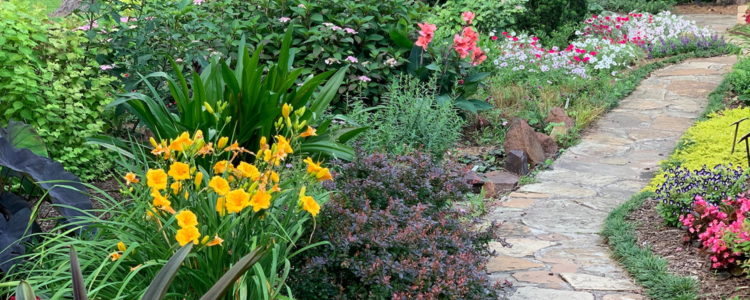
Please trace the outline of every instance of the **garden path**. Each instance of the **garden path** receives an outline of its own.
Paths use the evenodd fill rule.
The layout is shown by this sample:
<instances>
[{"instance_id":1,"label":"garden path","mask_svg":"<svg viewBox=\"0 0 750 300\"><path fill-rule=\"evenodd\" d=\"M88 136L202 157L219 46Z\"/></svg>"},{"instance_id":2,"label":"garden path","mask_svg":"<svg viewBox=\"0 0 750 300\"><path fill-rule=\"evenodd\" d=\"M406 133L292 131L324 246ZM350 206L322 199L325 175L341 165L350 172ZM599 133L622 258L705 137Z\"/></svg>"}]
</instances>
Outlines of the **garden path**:
<instances>
[{"instance_id":1,"label":"garden path","mask_svg":"<svg viewBox=\"0 0 750 300\"><path fill-rule=\"evenodd\" d=\"M608 248L598 233L609 211L626 201L645 187L658 169L658 163L669 155L680 137L701 113L707 102L707 96L720 82L736 61L735 56L688 60L656 71L643 81L633 93L621 101L619 106L597 121L583 134L581 143L562 154L552 166L552 170L538 173L537 182L525 186L505 197L497 209L488 213L487 219L502 223L500 235L506 238L514 247L504 248L498 243L492 244L501 256L491 258L487 268L493 280L509 279L516 290L510 294L510 300L592 300L645 299L640 288L610 255ZM716 32L724 32L728 26L712 17L693 16L701 25L701 20L712 20L702 25L722 25Z\"/></svg>"}]
</instances>

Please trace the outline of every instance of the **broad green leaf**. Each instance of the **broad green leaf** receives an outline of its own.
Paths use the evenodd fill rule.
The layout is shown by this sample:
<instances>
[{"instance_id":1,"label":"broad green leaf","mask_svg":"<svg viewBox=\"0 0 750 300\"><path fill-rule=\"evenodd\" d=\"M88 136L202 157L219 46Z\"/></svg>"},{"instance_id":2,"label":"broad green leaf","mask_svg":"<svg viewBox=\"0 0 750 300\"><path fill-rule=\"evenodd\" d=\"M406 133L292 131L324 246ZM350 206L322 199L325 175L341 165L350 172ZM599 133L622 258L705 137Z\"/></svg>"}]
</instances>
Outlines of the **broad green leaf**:
<instances>
[{"instance_id":1,"label":"broad green leaf","mask_svg":"<svg viewBox=\"0 0 750 300\"><path fill-rule=\"evenodd\" d=\"M33 128L32 126L21 122L17 122L11 119L8 123L8 126L4 129L0 126L0 138L3 138L9 141L11 146L19 149L24 148L31 150L34 154L46 157L48 157L47 149L41 138Z\"/></svg>"},{"instance_id":2,"label":"broad green leaf","mask_svg":"<svg viewBox=\"0 0 750 300\"><path fill-rule=\"evenodd\" d=\"M36 300L36 297L30 285L25 281L21 280L21 281L17 287L15 296L16 300Z\"/></svg>"}]
</instances>

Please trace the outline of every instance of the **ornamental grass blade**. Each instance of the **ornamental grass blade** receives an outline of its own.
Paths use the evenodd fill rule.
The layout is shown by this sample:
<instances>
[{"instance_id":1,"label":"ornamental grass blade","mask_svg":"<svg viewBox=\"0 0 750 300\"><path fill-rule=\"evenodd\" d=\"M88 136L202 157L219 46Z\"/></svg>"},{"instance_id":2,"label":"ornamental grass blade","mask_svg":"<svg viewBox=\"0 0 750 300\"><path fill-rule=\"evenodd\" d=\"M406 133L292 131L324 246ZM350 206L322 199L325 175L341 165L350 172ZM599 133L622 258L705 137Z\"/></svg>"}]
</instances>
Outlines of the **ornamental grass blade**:
<instances>
[{"instance_id":1,"label":"ornamental grass blade","mask_svg":"<svg viewBox=\"0 0 750 300\"><path fill-rule=\"evenodd\" d=\"M149 286L141 299L142 300L162 300L175 277L179 268L192 249L194 243L187 244L177 251L169 260L159 272Z\"/></svg>"},{"instance_id":2,"label":"ornamental grass blade","mask_svg":"<svg viewBox=\"0 0 750 300\"><path fill-rule=\"evenodd\" d=\"M26 282L22 280L19 284L16 289L15 299L18 300L36 300L36 297L30 285Z\"/></svg>"},{"instance_id":3,"label":"ornamental grass blade","mask_svg":"<svg viewBox=\"0 0 750 300\"><path fill-rule=\"evenodd\" d=\"M226 273L217 282L209 291L200 298L200 300L217 300L222 298L233 284L237 281L237 279L243 275L256 263L260 260L267 251L267 247L260 247L244 257Z\"/></svg>"},{"instance_id":4,"label":"ornamental grass blade","mask_svg":"<svg viewBox=\"0 0 750 300\"><path fill-rule=\"evenodd\" d=\"M73 294L74 300L88 300L84 281L79 261L75 249L71 244L70 249L70 264L72 280L73 288Z\"/></svg>"}]
</instances>

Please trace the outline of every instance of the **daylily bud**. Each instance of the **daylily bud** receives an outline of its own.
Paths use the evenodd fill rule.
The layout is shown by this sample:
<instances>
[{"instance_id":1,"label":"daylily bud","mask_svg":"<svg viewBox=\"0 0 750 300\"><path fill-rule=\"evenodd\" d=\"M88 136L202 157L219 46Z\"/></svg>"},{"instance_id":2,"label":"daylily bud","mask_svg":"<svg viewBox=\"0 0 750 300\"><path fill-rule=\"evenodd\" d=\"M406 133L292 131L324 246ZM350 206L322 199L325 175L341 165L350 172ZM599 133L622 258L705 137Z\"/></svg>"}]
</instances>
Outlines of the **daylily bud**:
<instances>
[{"instance_id":1,"label":"daylily bud","mask_svg":"<svg viewBox=\"0 0 750 300\"><path fill-rule=\"evenodd\" d=\"M291 109L289 105L285 103L282 108L282 114L284 117L285 118L289 118L289 114Z\"/></svg>"},{"instance_id":2,"label":"daylily bud","mask_svg":"<svg viewBox=\"0 0 750 300\"><path fill-rule=\"evenodd\" d=\"M200 243L202 245L203 245L207 244L209 240L209 236L204 236Z\"/></svg>"},{"instance_id":3,"label":"daylily bud","mask_svg":"<svg viewBox=\"0 0 750 300\"><path fill-rule=\"evenodd\" d=\"M296 111L295 110L295 114L299 117L300 117L305 114L306 107L302 106L304 107L302 107Z\"/></svg>"},{"instance_id":4,"label":"daylily bud","mask_svg":"<svg viewBox=\"0 0 750 300\"><path fill-rule=\"evenodd\" d=\"M285 120L287 127L290 127L291 129L292 125L291 121L289 117L286 117Z\"/></svg>"},{"instance_id":5,"label":"daylily bud","mask_svg":"<svg viewBox=\"0 0 750 300\"><path fill-rule=\"evenodd\" d=\"M150 142L154 148L157 148L158 146L158 144L152 136L150 139Z\"/></svg>"},{"instance_id":6,"label":"daylily bud","mask_svg":"<svg viewBox=\"0 0 750 300\"><path fill-rule=\"evenodd\" d=\"M206 110L207 111L212 114L214 113L214 110L213 109L208 102L204 102L204 106Z\"/></svg>"},{"instance_id":7,"label":"daylily bud","mask_svg":"<svg viewBox=\"0 0 750 300\"><path fill-rule=\"evenodd\" d=\"M223 149L226 145L228 141L228 138L226 137L221 137L218 142L217 145L217 152L219 149Z\"/></svg>"},{"instance_id":8,"label":"daylily bud","mask_svg":"<svg viewBox=\"0 0 750 300\"><path fill-rule=\"evenodd\" d=\"M302 121L300 124L300 128L304 128L307 124L307 121Z\"/></svg>"},{"instance_id":9,"label":"daylily bud","mask_svg":"<svg viewBox=\"0 0 750 300\"><path fill-rule=\"evenodd\" d=\"M232 117L231 116L227 116L225 120L226 124L227 123L231 122Z\"/></svg>"},{"instance_id":10,"label":"daylily bud","mask_svg":"<svg viewBox=\"0 0 750 300\"><path fill-rule=\"evenodd\" d=\"M255 191L258 187L259 183L257 181L253 183L248 190L249 193L251 193Z\"/></svg>"},{"instance_id":11,"label":"daylily bud","mask_svg":"<svg viewBox=\"0 0 750 300\"><path fill-rule=\"evenodd\" d=\"M195 147L193 148L199 149L203 148L204 144L205 146L205 141L201 138L202 139L198 139L195 143Z\"/></svg>"}]
</instances>

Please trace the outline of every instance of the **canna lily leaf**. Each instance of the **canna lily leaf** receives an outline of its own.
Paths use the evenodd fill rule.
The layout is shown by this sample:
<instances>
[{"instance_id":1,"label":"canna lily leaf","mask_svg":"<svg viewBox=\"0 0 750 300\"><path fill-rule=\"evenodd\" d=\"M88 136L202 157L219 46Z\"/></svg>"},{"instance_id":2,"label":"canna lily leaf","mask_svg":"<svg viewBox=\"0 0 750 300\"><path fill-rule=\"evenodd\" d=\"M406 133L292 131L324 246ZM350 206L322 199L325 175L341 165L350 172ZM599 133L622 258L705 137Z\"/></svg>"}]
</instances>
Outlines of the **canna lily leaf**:
<instances>
[{"instance_id":1,"label":"canna lily leaf","mask_svg":"<svg viewBox=\"0 0 750 300\"><path fill-rule=\"evenodd\" d=\"M70 249L70 260L71 272L73 288L73 294L74 300L88 300L84 281L79 261L75 250L71 244Z\"/></svg>"},{"instance_id":2,"label":"canna lily leaf","mask_svg":"<svg viewBox=\"0 0 750 300\"><path fill-rule=\"evenodd\" d=\"M36 300L36 297L30 285L26 282L22 280L19 284L16 289L15 299L18 300Z\"/></svg>"},{"instance_id":3,"label":"canna lily leaf","mask_svg":"<svg viewBox=\"0 0 750 300\"><path fill-rule=\"evenodd\" d=\"M190 242L178 250L169 260L159 272L149 286L141 299L142 300L162 300L164 297L169 287L177 274L177 272L184 260L188 256L194 244Z\"/></svg>"}]
</instances>

